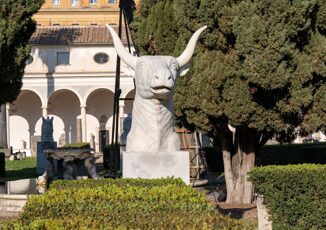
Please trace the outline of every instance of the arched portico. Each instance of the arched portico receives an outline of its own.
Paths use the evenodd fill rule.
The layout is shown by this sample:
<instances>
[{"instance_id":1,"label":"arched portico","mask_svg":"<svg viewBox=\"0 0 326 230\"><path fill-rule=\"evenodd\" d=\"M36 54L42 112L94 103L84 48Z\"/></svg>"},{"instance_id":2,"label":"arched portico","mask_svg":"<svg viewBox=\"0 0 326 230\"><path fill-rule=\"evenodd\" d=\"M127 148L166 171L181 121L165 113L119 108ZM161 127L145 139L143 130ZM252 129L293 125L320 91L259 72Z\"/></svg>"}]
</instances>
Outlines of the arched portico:
<instances>
[{"instance_id":1,"label":"arched portico","mask_svg":"<svg viewBox=\"0 0 326 230\"><path fill-rule=\"evenodd\" d=\"M91 135L95 135L95 144L96 150L102 150L103 147L108 144L111 138L110 136L110 132L112 125L112 120L110 124L110 120L112 119L113 112L113 108L114 94L111 90L104 88L99 88L92 90L88 95L86 99L87 113L87 136L89 139Z\"/></svg>"},{"instance_id":2,"label":"arched portico","mask_svg":"<svg viewBox=\"0 0 326 230\"><path fill-rule=\"evenodd\" d=\"M80 97L76 93L69 89L59 89L52 93L48 99L47 112L50 115L54 115L58 117L62 120L64 125L63 130L59 130L61 131L60 137L64 136L65 143L70 143L77 142L77 117L81 114L80 106L81 108ZM57 133L60 127L54 127L54 131L55 129ZM55 139L55 141L59 142L59 139ZM55 124L55 120L54 123Z\"/></svg>"},{"instance_id":3,"label":"arched portico","mask_svg":"<svg viewBox=\"0 0 326 230\"><path fill-rule=\"evenodd\" d=\"M26 142L26 148L34 150L36 149L36 143L32 142L33 137L35 136L36 130L35 126L42 114L41 110L42 104L41 98L38 93L31 90L24 89L20 93L15 101L10 104L8 108L8 117L9 115L8 124L8 128L7 132L9 137L8 145L12 146L16 150L22 150L23 147L22 142Z\"/></svg>"}]
</instances>

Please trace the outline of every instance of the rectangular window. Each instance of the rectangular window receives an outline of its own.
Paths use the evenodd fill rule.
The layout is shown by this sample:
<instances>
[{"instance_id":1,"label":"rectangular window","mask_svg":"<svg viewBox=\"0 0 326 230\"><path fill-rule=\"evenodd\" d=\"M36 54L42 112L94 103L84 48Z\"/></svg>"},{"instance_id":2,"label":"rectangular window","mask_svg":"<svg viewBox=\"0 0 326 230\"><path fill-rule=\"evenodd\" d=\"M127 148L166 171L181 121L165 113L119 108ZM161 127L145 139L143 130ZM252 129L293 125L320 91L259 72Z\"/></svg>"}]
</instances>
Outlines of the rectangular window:
<instances>
[{"instance_id":1,"label":"rectangular window","mask_svg":"<svg viewBox=\"0 0 326 230\"><path fill-rule=\"evenodd\" d=\"M108 3L111 4L116 4L117 2L117 0L108 0Z\"/></svg>"},{"instance_id":2,"label":"rectangular window","mask_svg":"<svg viewBox=\"0 0 326 230\"><path fill-rule=\"evenodd\" d=\"M97 4L98 2L98 0L89 0L89 3L92 4Z\"/></svg>"},{"instance_id":3,"label":"rectangular window","mask_svg":"<svg viewBox=\"0 0 326 230\"><path fill-rule=\"evenodd\" d=\"M57 52L57 65L69 65L70 63L70 53L68 52Z\"/></svg>"},{"instance_id":4,"label":"rectangular window","mask_svg":"<svg viewBox=\"0 0 326 230\"><path fill-rule=\"evenodd\" d=\"M60 0L52 0L52 4L55 5L60 5Z\"/></svg>"}]
</instances>

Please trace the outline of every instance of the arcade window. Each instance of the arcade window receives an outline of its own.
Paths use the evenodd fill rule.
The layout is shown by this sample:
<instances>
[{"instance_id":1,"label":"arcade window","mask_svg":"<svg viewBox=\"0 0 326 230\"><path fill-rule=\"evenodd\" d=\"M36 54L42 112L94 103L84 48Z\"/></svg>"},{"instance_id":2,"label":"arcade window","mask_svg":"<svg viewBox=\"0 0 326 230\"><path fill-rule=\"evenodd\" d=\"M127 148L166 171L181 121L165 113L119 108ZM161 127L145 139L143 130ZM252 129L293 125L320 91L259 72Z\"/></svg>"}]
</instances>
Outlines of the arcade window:
<instances>
[{"instance_id":1,"label":"arcade window","mask_svg":"<svg viewBox=\"0 0 326 230\"><path fill-rule=\"evenodd\" d=\"M60 5L60 0L52 0L52 4L55 5Z\"/></svg>"},{"instance_id":2,"label":"arcade window","mask_svg":"<svg viewBox=\"0 0 326 230\"><path fill-rule=\"evenodd\" d=\"M79 0L71 0L71 5L73 6L77 6L79 2Z\"/></svg>"},{"instance_id":3,"label":"arcade window","mask_svg":"<svg viewBox=\"0 0 326 230\"><path fill-rule=\"evenodd\" d=\"M108 4L116 4L117 2L117 0L108 0Z\"/></svg>"},{"instance_id":4,"label":"arcade window","mask_svg":"<svg viewBox=\"0 0 326 230\"><path fill-rule=\"evenodd\" d=\"M97 4L98 2L98 0L89 0L89 3L92 4Z\"/></svg>"},{"instance_id":5,"label":"arcade window","mask_svg":"<svg viewBox=\"0 0 326 230\"><path fill-rule=\"evenodd\" d=\"M69 65L70 63L70 53L68 52L57 52L57 65Z\"/></svg>"}]
</instances>

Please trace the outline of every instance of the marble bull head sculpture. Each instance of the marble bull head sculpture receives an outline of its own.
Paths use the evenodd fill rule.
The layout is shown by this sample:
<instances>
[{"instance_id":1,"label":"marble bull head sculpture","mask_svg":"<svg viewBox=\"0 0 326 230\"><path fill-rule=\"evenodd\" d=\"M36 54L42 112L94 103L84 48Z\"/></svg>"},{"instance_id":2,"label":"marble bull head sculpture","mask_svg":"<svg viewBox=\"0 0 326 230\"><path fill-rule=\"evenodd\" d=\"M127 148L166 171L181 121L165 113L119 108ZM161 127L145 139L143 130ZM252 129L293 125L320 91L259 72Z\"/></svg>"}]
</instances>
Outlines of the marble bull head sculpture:
<instances>
[{"instance_id":1,"label":"marble bull head sculpture","mask_svg":"<svg viewBox=\"0 0 326 230\"><path fill-rule=\"evenodd\" d=\"M127 137L126 150L131 152L152 152L176 151L180 150L180 143L179 138L174 131L173 108L172 98L174 91L177 77L185 72L186 65L190 60L194 52L197 41L200 35L206 28L206 26L199 29L194 33L182 54L177 58L170 56L146 56L136 57L127 52L116 32L111 27L107 25L113 39L115 48L119 57L134 71L134 75L136 86L136 92L132 114L132 123L130 131Z\"/></svg>"}]
</instances>

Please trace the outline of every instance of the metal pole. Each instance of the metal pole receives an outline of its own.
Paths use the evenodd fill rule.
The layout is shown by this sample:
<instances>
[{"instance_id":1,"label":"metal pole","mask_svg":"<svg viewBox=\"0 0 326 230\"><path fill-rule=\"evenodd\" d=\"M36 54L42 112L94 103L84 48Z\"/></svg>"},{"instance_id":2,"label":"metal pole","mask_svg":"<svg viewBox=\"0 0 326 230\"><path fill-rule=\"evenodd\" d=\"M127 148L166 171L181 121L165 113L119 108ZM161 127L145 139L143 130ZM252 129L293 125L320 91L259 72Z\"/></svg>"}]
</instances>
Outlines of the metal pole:
<instances>
[{"instance_id":1,"label":"metal pole","mask_svg":"<svg viewBox=\"0 0 326 230\"><path fill-rule=\"evenodd\" d=\"M116 158L113 156L115 153L115 149L117 144L118 144L117 140L118 132L118 123L119 117L118 119L119 113L119 98L121 93L120 86L120 69L121 61L119 56L117 55L116 73L115 84L114 102L113 107L113 117L112 126L111 145L110 152L111 158ZM120 4L119 23L119 27L118 34L121 39L122 23L122 12L121 1ZM105 156L104 162L104 166L107 170L108 167L107 164L108 156ZM117 159L110 159L111 163L112 163L111 166L116 166L117 162L112 162L113 160L117 161L115 160ZM116 168L113 170L116 171Z\"/></svg>"}]
</instances>

